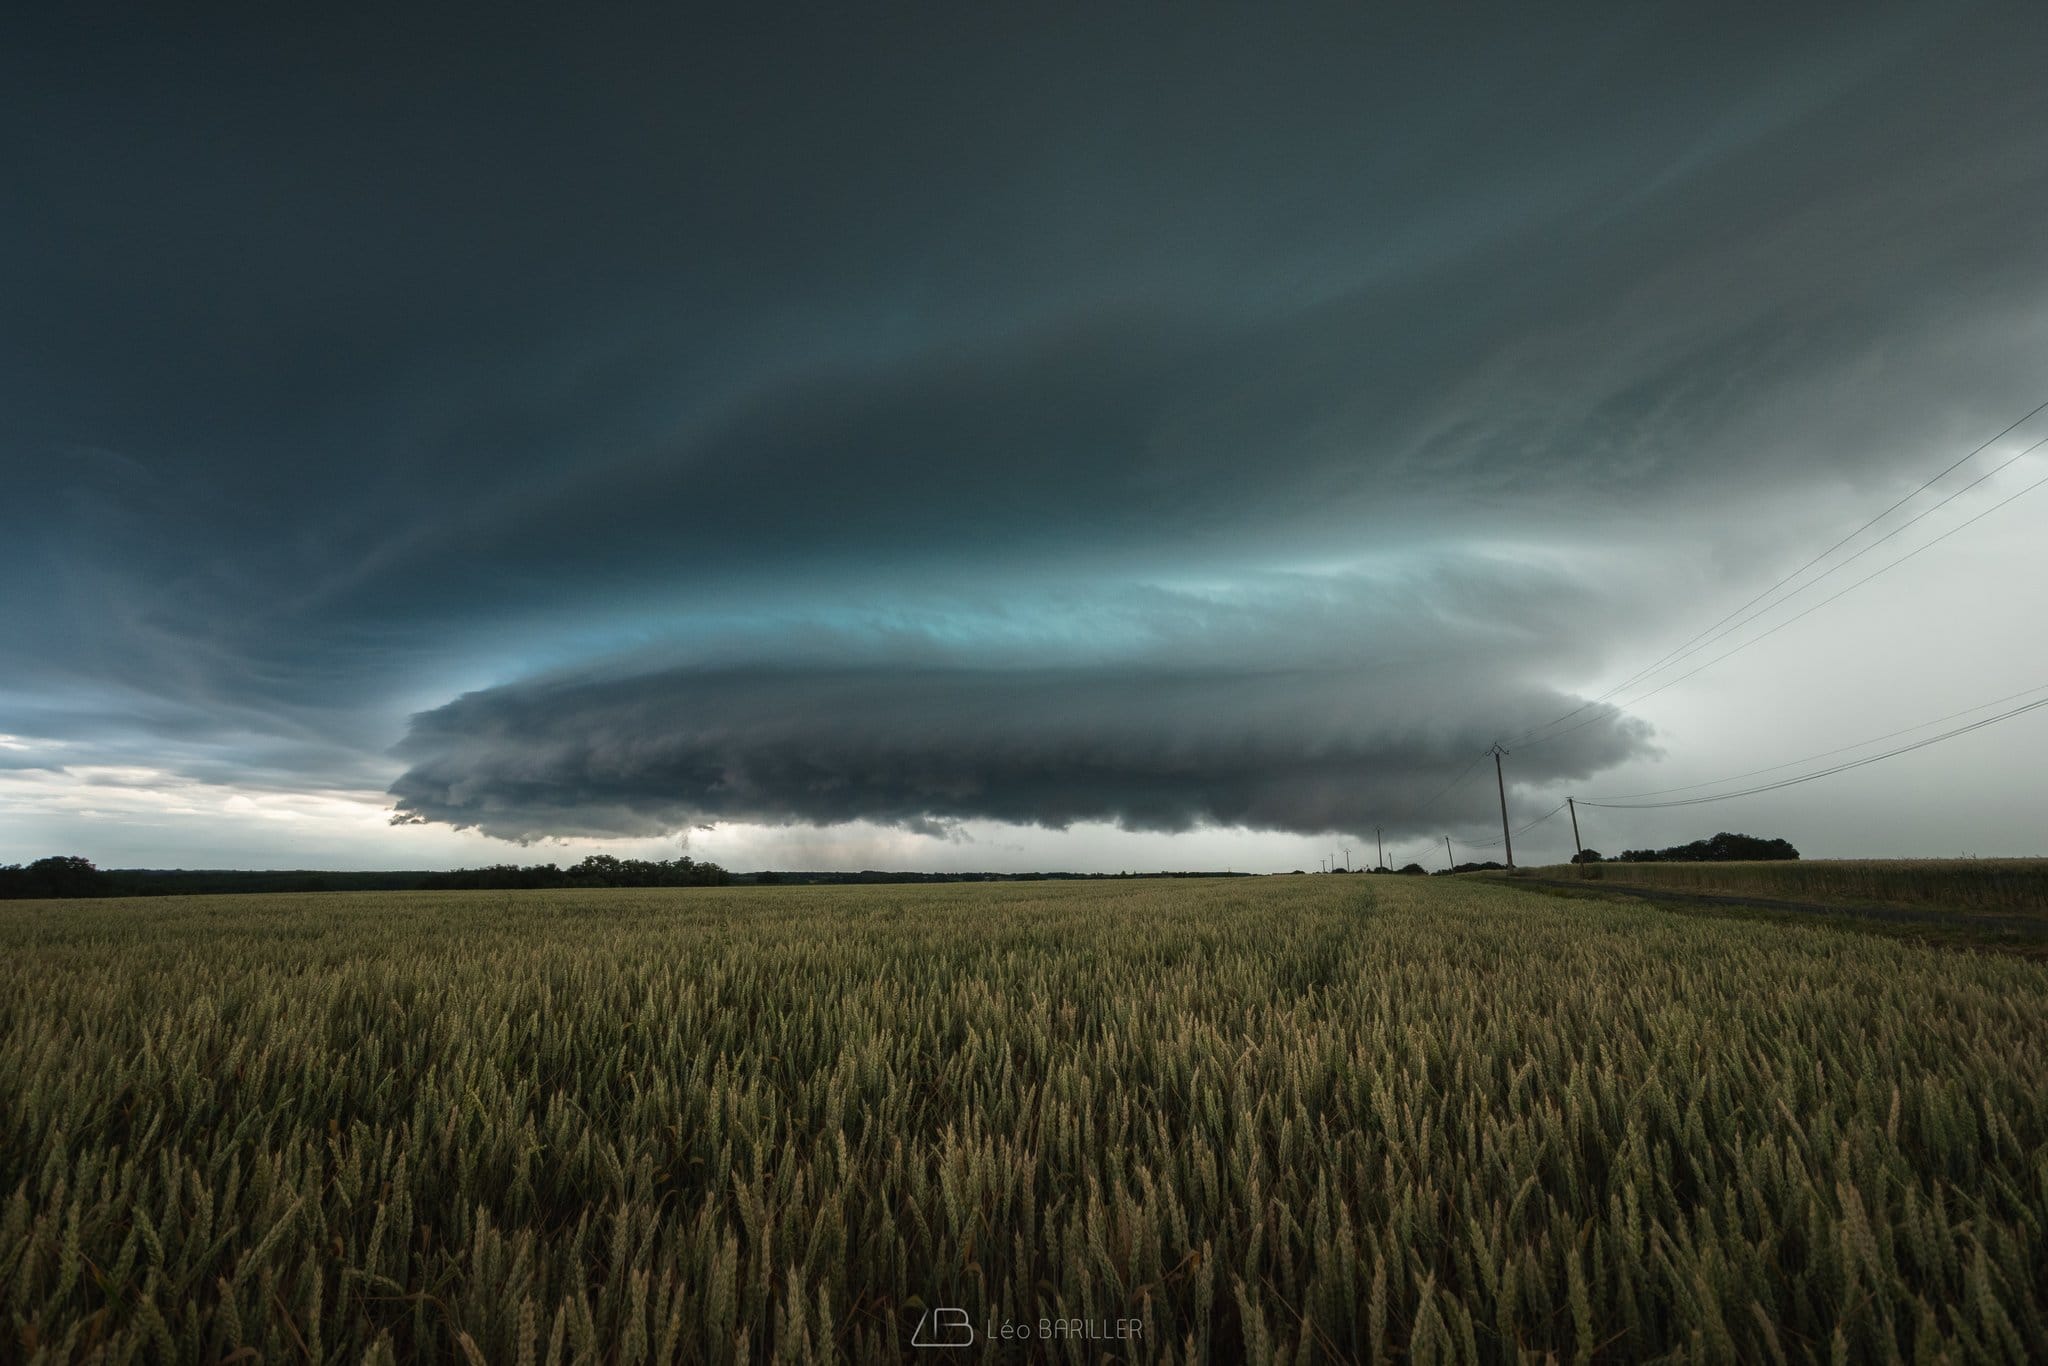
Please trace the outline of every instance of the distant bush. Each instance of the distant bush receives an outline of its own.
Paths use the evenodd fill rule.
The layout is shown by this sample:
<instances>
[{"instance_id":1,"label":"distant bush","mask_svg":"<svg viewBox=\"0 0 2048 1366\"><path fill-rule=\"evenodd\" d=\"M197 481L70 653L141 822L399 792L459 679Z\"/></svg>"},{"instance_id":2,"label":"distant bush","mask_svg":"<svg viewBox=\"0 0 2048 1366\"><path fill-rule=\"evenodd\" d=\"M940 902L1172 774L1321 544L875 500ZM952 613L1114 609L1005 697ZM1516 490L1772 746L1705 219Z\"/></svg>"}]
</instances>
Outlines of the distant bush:
<instances>
[{"instance_id":1,"label":"distant bush","mask_svg":"<svg viewBox=\"0 0 2048 1366\"><path fill-rule=\"evenodd\" d=\"M1574 864L1591 864L1603 862L1605 858L1598 850L1586 849L1573 856L1570 862Z\"/></svg>"},{"instance_id":2,"label":"distant bush","mask_svg":"<svg viewBox=\"0 0 2048 1366\"><path fill-rule=\"evenodd\" d=\"M1400 868L1398 872L1403 875L1416 875L1427 876L1427 870L1418 863L1410 863Z\"/></svg>"},{"instance_id":3,"label":"distant bush","mask_svg":"<svg viewBox=\"0 0 2048 1366\"><path fill-rule=\"evenodd\" d=\"M1726 832L1722 832L1708 839L1658 850L1626 850L1617 857L1619 861L1637 863L1660 862L1731 862L1797 860L1800 856L1796 848L1783 839L1767 839Z\"/></svg>"}]
</instances>

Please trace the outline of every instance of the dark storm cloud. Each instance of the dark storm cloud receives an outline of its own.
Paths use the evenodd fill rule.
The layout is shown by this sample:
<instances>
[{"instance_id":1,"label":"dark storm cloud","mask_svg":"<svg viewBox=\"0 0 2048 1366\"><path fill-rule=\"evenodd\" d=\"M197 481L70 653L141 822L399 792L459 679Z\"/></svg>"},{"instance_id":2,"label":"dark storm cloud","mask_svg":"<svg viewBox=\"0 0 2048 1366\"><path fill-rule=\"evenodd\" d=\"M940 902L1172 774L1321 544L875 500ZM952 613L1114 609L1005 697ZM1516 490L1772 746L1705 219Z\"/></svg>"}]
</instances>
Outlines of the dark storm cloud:
<instances>
[{"instance_id":1,"label":"dark storm cloud","mask_svg":"<svg viewBox=\"0 0 2048 1366\"><path fill-rule=\"evenodd\" d=\"M1426 734L1399 722L1358 673L1219 668L1172 673L1140 669L975 670L943 667L844 669L759 667L716 671L686 670L609 680L518 684L469 695L416 719L402 753L414 762L392 789L401 819L443 822L511 839L566 835L650 835L717 821L826 824L862 820L930 833L950 821L987 820L1061 828L1079 821L1108 821L1130 830L1178 831L1209 824L1305 833L1419 828L1427 789L1449 783L1490 737L1474 728ZM1609 720L1544 749L1518 775L1536 782L1586 775L1638 751L1641 735L1622 720ZM1532 726L1558 711L1559 696L1526 693L1469 697L1476 714ZM1437 816L1470 814L1470 792Z\"/></svg>"},{"instance_id":2,"label":"dark storm cloud","mask_svg":"<svg viewBox=\"0 0 2048 1366\"><path fill-rule=\"evenodd\" d=\"M1043 620L1010 640L950 641L938 636L783 629L768 643L696 641L683 664L648 654L471 693L416 717L399 752L411 765L392 787L401 819L444 822L518 840L550 835L643 835L719 821L830 824L858 819L930 833L950 821L989 820L1057 827L1088 820L1168 832L1215 824L1298 832L1424 829L1483 810L1486 793L1471 785L1431 802L1491 740L1548 721L1573 701L1502 677L1495 666L1503 651L1524 662L1568 651L1559 575L1531 569L1505 584L1497 566L1460 561L1393 580L1278 576L1226 595L1150 590L1083 620L1085 648L1045 636ZM1530 751L1515 776L1529 787L1586 775L1647 750L1647 728L1599 708L1585 727Z\"/></svg>"},{"instance_id":3,"label":"dark storm cloud","mask_svg":"<svg viewBox=\"0 0 2048 1366\"><path fill-rule=\"evenodd\" d=\"M1458 744L1544 705L1566 625L1581 661L1664 616L1588 571L1549 582L1561 610L1457 576L1410 603L1429 631L1377 611L1372 646L1329 653L1312 579L1277 592L1251 669L1238 625L1148 596L1162 581L1246 582L1275 567L1412 557L1420 573L1476 546L1590 546L1691 567L1699 592L1742 570L1743 538L1811 519L1806 500L1878 483L1999 427L2035 379L2048 142L2038 18L2014 8L1782 13L1754 26L1673 11L1394 18L1347 7L1318 17L995 14L942 8L705 21L684 10L578 15L574 23L162 18L152 30L74 17L0 46L0 114L20 130L1 168L22 193L0 236L0 434L10 493L0 513L0 608L0 728L267 782L360 783L410 711L482 687L416 726L401 795L416 814L506 830L623 828L721 802L795 820L859 803L804 795L799 749L890 820L970 788L1041 821L1080 820L1092 772L1104 814L1138 824L1323 821L1326 763L1426 784L1439 761L1398 729L1441 708L1447 680L1483 668ZM1063 596L1112 643L1149 609L1189 612L1191 632L1148 654L1063 639L1038 671L943 637L937 617L965 612L981 633ZM823 720L782 739L739 684L750 678L800 716L813 686L889 739L870 756ZM640 643L677 658L576 683L520 680ZM642 721L669 738L609 792L590 773ZM827 617L869 639L855 663L817 658L809 634ZM925 702L957 756L921 749L891 691ZM1017 686L1017 734L970 735L1002 680ZM709 770L761 774L746 797L691 785ZM1117 675L1128 668L1172 704L1148 720ZM524 788L515 721L553 765ZM1168 719L1199 752L1176 779ZM1076 767L1032 777L1024 744ZM1529 574L1526 554L1487 571L1508 585ZM1283 803L1251 769L1302 790Z\"/></svg>"}]
</instances>

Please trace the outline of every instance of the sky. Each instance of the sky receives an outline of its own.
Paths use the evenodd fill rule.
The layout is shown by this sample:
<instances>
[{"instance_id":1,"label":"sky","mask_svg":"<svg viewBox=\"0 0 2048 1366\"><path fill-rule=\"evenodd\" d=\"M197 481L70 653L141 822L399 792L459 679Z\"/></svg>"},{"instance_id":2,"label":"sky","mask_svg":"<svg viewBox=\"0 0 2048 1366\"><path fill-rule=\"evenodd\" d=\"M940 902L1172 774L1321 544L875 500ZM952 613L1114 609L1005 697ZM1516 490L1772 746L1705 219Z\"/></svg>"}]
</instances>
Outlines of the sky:
<instances>
[{"instance_id":1,"label":"sky","mask_svg":"<svg viewBox=\"0 0 2048 1366\"><path fill-rule=\"evenodd\" d=\"M76 852L106 867L416 868L688 853L736 868L1288 869L1500 856L1502 788L1520 862L1562 860L1574 848L1563 800L1711 795L1877 753L2048 693L2047 447L2048 289L2048 15L2035 6L1702 7L848 7L511 12L61 12L0 22L0 616L0 862ZM1832 778L1698 806L1579 809L1583 843L1610 852L1744 830L1822 857L2048 853L2047 708ZM1731 632L1618 693L1611 689L1734 614ZM1900 507L1755 607L1744 605L1902 499Z\"/></svg>"}]
</instances>

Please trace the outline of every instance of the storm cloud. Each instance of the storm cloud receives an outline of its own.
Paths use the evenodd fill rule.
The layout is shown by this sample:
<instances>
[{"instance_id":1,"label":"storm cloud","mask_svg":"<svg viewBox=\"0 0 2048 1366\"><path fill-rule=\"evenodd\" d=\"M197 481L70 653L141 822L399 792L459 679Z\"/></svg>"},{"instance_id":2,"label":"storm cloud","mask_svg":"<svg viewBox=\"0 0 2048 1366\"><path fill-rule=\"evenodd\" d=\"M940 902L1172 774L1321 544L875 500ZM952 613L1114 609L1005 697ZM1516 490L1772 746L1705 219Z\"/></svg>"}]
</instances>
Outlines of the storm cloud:
<instances>
[{"instance_id":1,"label":"storm cloud","mask_svg":"<svg viewBox=\"0 0 2048 1366\"><path fill-rule=\"evenodd\" d=\"M1485 807L1479 789L1445 792L1490 740L1543 724L1575 700L1537 687L1504 683L1486 661L1505 646L1527 655L1550 647L1456 614L1460 600L1530 626L1553 618L1533 597L1555 579L1541 574L1507 600L1470 564L1410 588L1351 580L1280 583L1233 602L1158 592L1122 621L1124 646L1054 663L1063 647L1032 635L975 644L899 638L878 645L861 632L776 660L749 659L747 649L699 648L732 662L658 665L631 661L481 690L415 717L399 752L411 765L393 786L399 821L438 821L520 841L554 835L642 836L718 822L830 825L858 820L930 833L964 820L1062 828L1081 821L1163 832L1215 825L1302 833L1421 829L1423 818L1464 820ZM1587 776L1647 749L1648 727L1601 706L1567 736L1534 751L1517 776L1531 785Z\"/></svg>"},{"instance_id":2,"label":"storm cloud","mask_svg":"<svg viewBox=\"0 0 2048 1366\"><path fill-rule=\"evenodd\" d=\"M2048 307L2038 224L2048 205L2048 28L2036 10L1994 4L1720 16L1646 7L1608 15L1504 8L1487 19L1338 7L1280 15L923 8L706 19L684 8L470 22L449 14L16 19L0 47L0 117L31 131L0 152L19 209L0 230L0 576L0 728L11 773L161 772L181 790L348 793L414 821L517 837L641 835L703 823L998 822L1314 831L1482 817L1473 787L1417 810L1482 747L1566 710L1770 581L2036 402ZM1727 741L1622 714L1516 756L1509 789L1533 793L1673 750L1709 765ZM1817 676L1814 694L1867 691L1868 661Z\"/></svg>"},{"instance_id":3,"label":"storm cloud","mask_svg":"<svg viewBox=\"0 0 2048 1366\"><path fill-rule=\"evenodd\" d=\"M830 825L860 819L929 833L954 820L1062 827L1090 820L1133 830L1183 831L1207 824L1308 834L1415 828L1428 786L1449 784L1490 737L1478 731L1427 734L1425 716L1402 728L1359 699L1359 676L1244 671L1151 675L1141 670L1008 672L932 670L755 670L671 673L598 682L519 685L466 696L418 719L402 751L415 762L393 787L401 819L435 820L517 840L556 835L650 835L715 822ZM1631 754L1638 733L1617 721L1543 750L1525 781L1583 777ZM1552 696L1474 698L1486 714L1533 726L1557 711L1561 698ZM1448 813L1470 815L1470 796Z\"/></svg>"}]
</instances>

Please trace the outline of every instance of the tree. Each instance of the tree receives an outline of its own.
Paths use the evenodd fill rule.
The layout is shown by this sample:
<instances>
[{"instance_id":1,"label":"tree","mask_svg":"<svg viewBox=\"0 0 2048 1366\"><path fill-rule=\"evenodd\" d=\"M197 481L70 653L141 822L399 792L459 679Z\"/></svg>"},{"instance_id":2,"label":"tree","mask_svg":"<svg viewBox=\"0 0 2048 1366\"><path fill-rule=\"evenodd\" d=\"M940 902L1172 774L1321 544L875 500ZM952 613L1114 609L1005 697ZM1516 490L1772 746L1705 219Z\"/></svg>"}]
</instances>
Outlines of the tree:
<instances>
[{"instance_id":1,"label":"tree","mask_svg":"<svg viewBox=\"0 0 2048 1366\"><path fill-rule=\"evenodd\" d=\"M1603 862L1604 858L1598 850L1586 849L1573 856L1570 862L1574 864L1590 864Z\"/></svg>"},{"instance_id":2,"label":"tree","mask_svg":"<svg viewBox=\"0 0 2048 1366\"><path fill-rule=\"evenodd\" d=\"M110 895L112 890L111 879L88 859L80 856L52 856L39 859L26 866L8 865L0 868L0 898L72 898Z\"/></svg>"},{"instance_id":3,"label":"tree","mask_svg":"<svg viewBox=\"0 0 2048 1366\"><path fill-rule=\"evenodd\" d=\"M602 885L617 885L616 880L621 870L621 862L616 856L607 854L593 854L587 856L579 863L568 870L568 876L577 881L588 881Z\"/></svg>"},{"instance_id":4,"label":"tree","mask_svg":"<svg viewBox=\"0 0 2048 1366\"><path fill-rule=\"evenodd\" d=\"M1786 840L1756 837L1722 831L1709 839L1658 850L1626 850L1619 857L1619 861L1630 862L1788 861L1800 858L1798 851Z\"/></svg>"}]
</instances>

